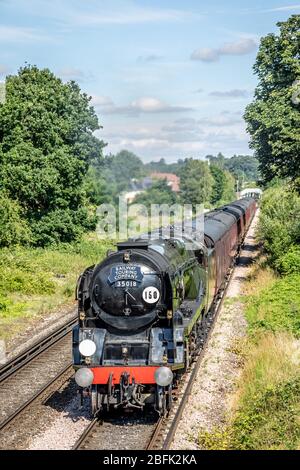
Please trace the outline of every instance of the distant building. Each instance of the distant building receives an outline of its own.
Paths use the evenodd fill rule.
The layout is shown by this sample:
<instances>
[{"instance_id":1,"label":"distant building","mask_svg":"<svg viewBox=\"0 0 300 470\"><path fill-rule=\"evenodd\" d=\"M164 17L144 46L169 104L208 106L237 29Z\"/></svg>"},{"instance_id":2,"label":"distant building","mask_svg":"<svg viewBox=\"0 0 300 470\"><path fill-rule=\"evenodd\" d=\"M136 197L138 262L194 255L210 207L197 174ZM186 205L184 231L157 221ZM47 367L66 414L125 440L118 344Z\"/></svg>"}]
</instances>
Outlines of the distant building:
<instances>
[{"instance_id":1,"label":"distant building","mask_svg":"<svg viewBox=\"0 0 300 470\"><path fill-rule=\"evenodd\" d=\"M180 179L177 175L170 173L165 173L155 172L150 175L150 177L153 179L164 179L166 180L168 185L171 187L172 191L177 192L179 192L180 188Z\"/></svg>"},{"instance_id":2,"label":"distant building","mask_svg":"<svg viewBox=\"0 0 300 470\"><path fill-rule=\"evenodd\" d=\"M147 176L139 180L135 179L131 179L131 187L132 191L143 191L148 189L153 185L153 181L151 177Z\"/></svg>"},{"instance_id":3,"label":"distant building","mask_svg":"<svg viewBox=\"0 0 300 470\"><path fill-rule=\"evenodd\" d=\"M124 197L128 204L131 204L134 200L137 195L145 191L141 190L137 190L135 191L130 191L123 194Z\"/></svg>"},{"instance_id":4,"label":"distant building","mask_svg":"<svg viewBox=\"0 0 300 470\"><path fill-rule=\"evenodd\" d=\"M255 199L260 199L262 195L262 190L259 188L246 188L241 191L240 190L239 196L242 198L247 197L251 197Z\"/></svg>"}]
</instances>

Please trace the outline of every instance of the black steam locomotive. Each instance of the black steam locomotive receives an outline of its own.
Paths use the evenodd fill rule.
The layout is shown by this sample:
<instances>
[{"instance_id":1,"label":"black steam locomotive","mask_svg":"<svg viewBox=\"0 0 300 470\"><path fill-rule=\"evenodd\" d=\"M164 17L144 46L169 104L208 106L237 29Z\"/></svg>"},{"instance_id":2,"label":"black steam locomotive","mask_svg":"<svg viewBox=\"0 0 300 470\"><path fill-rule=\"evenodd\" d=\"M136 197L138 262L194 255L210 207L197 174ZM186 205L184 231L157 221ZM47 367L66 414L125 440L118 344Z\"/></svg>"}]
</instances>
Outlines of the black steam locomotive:
<instances>
[{"instance_id":1,"label":"black steam locomotive","mask_svg":"<svg viewBox=\"0 0 300 470\"><path fill-rule=\"evenodd\" d=\"M202 321L208 311L212 309L219 293L224 287L229 268L233 265L237 253L256 210L256 202L252 199L241 199L204 215L204 233L202 238L192 227L178 237L175 232L166 238L159 231L156 238L142 237L117 244L117 251L109 253L100 264L88 268L79 278L77 292L79 311L79 324L73 329L73 360L76 371L75 379L80 388L90 393L93 413L104 408L117 407L143 408L147 405L154 407L161 415L171 408L172 400L172 390L201 347L203 334Z\"/></svg>"}]
</instances>

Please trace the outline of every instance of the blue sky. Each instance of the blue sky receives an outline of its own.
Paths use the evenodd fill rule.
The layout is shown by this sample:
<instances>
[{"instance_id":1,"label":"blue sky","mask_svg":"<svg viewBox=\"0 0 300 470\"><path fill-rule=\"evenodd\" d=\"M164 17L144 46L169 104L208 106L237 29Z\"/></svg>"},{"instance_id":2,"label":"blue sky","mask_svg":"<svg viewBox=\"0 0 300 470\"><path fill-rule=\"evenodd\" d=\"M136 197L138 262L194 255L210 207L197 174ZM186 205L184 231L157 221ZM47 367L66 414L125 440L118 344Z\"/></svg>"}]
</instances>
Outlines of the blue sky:
<instances>
[{"instance_id":1,"label":"blue sky","mask_svg":"<svg viewBox=\"0 0 300 470\"><path fill-rule=\"evenodd\" d=\"M145 161L157 160L163 156L169 162L190 156L202 158L207 154L222 151L227 157L237 153L251 153L242 115L245 107L250 100L257 82L252 70L260 37L276 30L276 22L285 20L292 14L300 14L300 3L289 0L244 1L146 0L0 0L0 80L8 73L14 73L26 62L42 67L48 67L65 81L76 79L84 91L91 95L103 129L97 134L108 143L107 152L116 152L124 148L133 151Z\"/></svg>"}]
</instances>

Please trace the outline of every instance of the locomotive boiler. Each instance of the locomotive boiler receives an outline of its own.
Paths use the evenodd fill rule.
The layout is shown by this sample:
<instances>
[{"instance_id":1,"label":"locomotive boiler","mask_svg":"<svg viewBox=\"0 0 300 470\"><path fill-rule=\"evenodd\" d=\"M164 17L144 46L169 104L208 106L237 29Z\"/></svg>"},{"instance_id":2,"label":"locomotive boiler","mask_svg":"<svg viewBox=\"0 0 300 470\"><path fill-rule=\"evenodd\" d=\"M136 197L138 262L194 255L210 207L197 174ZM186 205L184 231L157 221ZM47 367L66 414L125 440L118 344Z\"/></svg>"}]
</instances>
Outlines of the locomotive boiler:
<instances>
[{"instance_id":1,"label":"locomotive boiler","mask_svg":"<svg viewBox=\"0 0 300 470\"><path fill-rule=\"evenodd\" d=\"M203 344L203 318L214 307L217 297L225 285L228 272L234 261L256 209L256 202L252 199L243 199L208 213L204 217L204 236L200 239L196 231L183 232L178 237L175 232L165 239L158 230L157 237L142 237L117 244L116 251L110 252L102 262L85 270L78 280L77 291L79 322L73 331L73 361L76 372L75 379L81 390L89 392L93 413L106 408L144 408L151 405L162 415L172 406L172 390Z\"/></svg>"}]
</instances>

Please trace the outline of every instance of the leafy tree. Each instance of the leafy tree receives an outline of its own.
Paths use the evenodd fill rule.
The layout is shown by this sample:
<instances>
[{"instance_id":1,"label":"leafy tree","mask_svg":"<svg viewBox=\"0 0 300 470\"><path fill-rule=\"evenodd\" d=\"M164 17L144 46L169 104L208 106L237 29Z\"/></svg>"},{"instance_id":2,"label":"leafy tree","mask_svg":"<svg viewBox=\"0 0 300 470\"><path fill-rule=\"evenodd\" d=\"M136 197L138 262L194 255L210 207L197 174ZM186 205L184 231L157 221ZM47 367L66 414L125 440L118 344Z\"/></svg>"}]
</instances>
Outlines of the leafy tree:
<instances>
[{"instance_id":1,"label":"leafy tree","mask_svg":"<svg viewBox=\"0 0 300 470\"><path fill-rule=\"evenodd\" d=\"M93 160L85 179L85 188L90 201L95 205L99 205L103 203L118 203L118 197L122 191L130 190L132 179L139 179L145 175L145 168L143 162L134 154L128 151L124 150L115 155L110 154L103 158Z\"/></svg>"},{"instance_id":2,"label":"leafy tree","mask_svg":"<svg viewBox=\"0 0 300 470\"><path fill-rule=\"evenodd\" d=\"M30 228L24 220L22 220L22 208L17 202L12 200L8 198L6 194L2 193L0 196L0 246L2 247L6 246L7 247L12 245L29 243L31 236Z\"/></svg>"},{"instance_id":3,"label":"leafy tree","mask_svg":"<svg viewBox=\"0 0 300 470\"><path fill-rule=\"evenodd\" d=\"M225 204L233 201L236 199L235 186L235 180L231 173L229 171L225 170L224 172L224 176L225 178L222 196L222 200L220 201Z\"/></svg>"},{"instance_id":4,"label":"leafy tree","mask_svg":"<svg viewBox=\"0 0 300 470\"><path fill-rule=\"evenodd\" d=\"M177 175L179 175L181 169L184 164L184 160L180 159L177 162L173 163L167 163L164 158L161 158L158 162L153 161L145 165L145 169L149 172L173 173Z\"/></svg>"},{"instance_id":5,"label":"leafy tree","mask_svg":"<svg viewBox=\"0 0 300 470\"><path fill-rule=\"evenodd\" d=\"M93 226L94 220L90 217L86 208L86 199L83 183L90 161L101 156L103 143L94 137L93 132L99 128L98 119L90 103L90 97L81 93L78 85L72 81L65 84L47 69L40 70L35 66L26 66L20 69L17 75L8 77L6 83L6 102L0 106L0 190L5 190L9 198L14 200L22 207L22 214L31 227L33 242L39 245L61 241L71 241L83 231Z\"/></svg>"},{"instance_id":6,"label":"leafy tree","mask_svg":"<svg viewBox=\"0 0 300 470\"><path fill-rule=\"evenodd\" d=\"M110 155L105 157L107 168L109 169L114 180L117 184L117 188L119 192L129 189L131 179L138 179L144 176L145 172L144 165L140 158L133 153L126 150L123 150L115 155Z\"/></svg>"},{"instance_id":7,"label":"leafy tree","mask_svg":"<svg viewBox=\"0 0 300 470\"><path fill-rule=\"evenodd\" d=\"M258 161L255 157L248 155L235 155L230 158L225 158L221 152L217 156L209 155L205 157L210 163L212 165L221 169L226 169L233 174L236 179L243 178L248 181L256 181L258 178Z\"/></svg>"},{"instance_id":8,"label":"leafy tree","mask_svg":"<svg viewBox=\"0 0 300 470\"><path fill-rule=\"evenodd\" d=\"M209 159L210 164L212 164L217 167L222 168L224 168L225 162L225 156L220 152L216 155L218 156L208 155L205 157L208 161Z\"/></svg>"},{"instance_id":9,"label":"leafy tree","mask_svg":"<svg viewBox=\"0 0 300 470\"><path fill-rule=\"evenodd\" d=\"M171 206L176 203L178 198L176 194L167 183L167 180L157 180L151 187L144 192L139 194L135 198L134 203L146 205L144 206L149 207L153 204L167 204Z\"/></svg>"},{"instance_id":10,"label":"leafy tree","mask_svg":"<svg viewBox=\"0 0 300 470\"><path fill-rule=\"evenodd\" d=\"M295 181L300 175L299 155L300 151L300 140L299 85L294 82L300 78L300 63L299 59L300 41L300 15L292 15L288 20L277 24L280 30L278 35L272 33L262 38L253 71L258 75L259 82L255 92L255 99L246 109L245 118L248 125L247 129L251 136L250 146L255 150L255 154L259 161L260 171L265 182L270 181L274 176L289 177Z\"/></svg>"},{"instance_id":11,"label":"leafy tree","mask_svg":"<svg viewBox=\"0 0 300 470\"><path fill-rule=\"evenodd\" d=\"M233 176L226 170L221 169L219 166L214 165L210 165L210 171L213 177L212 193L210 202L214 205L221 205L233 201L235 198L235 180Z\"/></svg>"},{"instance_id":12,"label":"leafy tree","mask_svg":"<svg viewBox=\"0 0 300 470\"><path fill-rule=\"evenodd\" d=\"M213 182L211 198L211 204L215 204L221 200L222 200L224 190L225 182L225 175L223 170L218 166L214 165L210 165L210 170L214 180Z\"/></svg>"},{"instance_id":13,"label":"leafy tree","mask_svg":"<svg viewBox=\"0 0 300 470\"><path fill-rule=\"evenodd\" d=\"M209 203L211 199L213 187L213 178L210 172L208 164L204 161L191 159L185 159L185 162L180 173L180 192L183 203L194 205L204 203Z\"/></svg>"},{"instance_id":14,"label":"leafy tree","mask_svg":"<svg viewBox=\"0 0 300 470\"><path fill-rule=\"evenodd\" d=\"M264 192L261 204L261 209L259 221L259 234L261 239L264 243L264 247L269 256L271 264L276 267L282 256L286 254L291 247L300 243L300 198L295 192L291 191L286 187L271 187Z\"/></svg>"},{"instance_id":15,"label":"leafy tree","mask_svg":"<svg viewBox=\"0 0 300 470\"><path fill-rule=\"evenodd\" d=\"M228 171L234 175L236 179L243 177L247 181L255 181L259 178L258 171L258 166L259 162L255 157L246 155L235 155L230 158L225 160L224 166Z\"/></svg>"}]
</instances>

